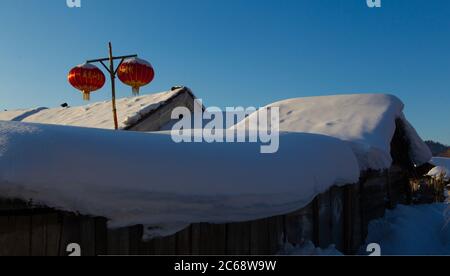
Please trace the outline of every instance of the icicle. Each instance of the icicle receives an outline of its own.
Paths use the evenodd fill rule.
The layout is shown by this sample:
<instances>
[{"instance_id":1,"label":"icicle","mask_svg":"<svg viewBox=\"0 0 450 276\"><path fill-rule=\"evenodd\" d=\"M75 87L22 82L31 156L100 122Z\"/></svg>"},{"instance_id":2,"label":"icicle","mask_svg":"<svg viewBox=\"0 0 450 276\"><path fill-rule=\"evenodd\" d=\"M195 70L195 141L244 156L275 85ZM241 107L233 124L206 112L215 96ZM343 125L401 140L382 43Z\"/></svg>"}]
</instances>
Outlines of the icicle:
<instances>
[{"instance_id":1,"label":"icicle","mask_svg":"<svg viewBox=\"0 0 450 276\"><path fill-rule=\"evenodd\" d=\"M138 87L133 87L132 90L133 96L138 96L140 92L140 88Z\"/></svg>"},{"instance_id":2,"label":"icicle","mask_svg":"<svg viewBox=\"0 0 450 276\"><path fill-rule=\"evenodd\" d=\"M90 93L85 91L81 92L83 93L83 100L85 101L89 101L90 99Z\"/></svg>"}]
</instances>

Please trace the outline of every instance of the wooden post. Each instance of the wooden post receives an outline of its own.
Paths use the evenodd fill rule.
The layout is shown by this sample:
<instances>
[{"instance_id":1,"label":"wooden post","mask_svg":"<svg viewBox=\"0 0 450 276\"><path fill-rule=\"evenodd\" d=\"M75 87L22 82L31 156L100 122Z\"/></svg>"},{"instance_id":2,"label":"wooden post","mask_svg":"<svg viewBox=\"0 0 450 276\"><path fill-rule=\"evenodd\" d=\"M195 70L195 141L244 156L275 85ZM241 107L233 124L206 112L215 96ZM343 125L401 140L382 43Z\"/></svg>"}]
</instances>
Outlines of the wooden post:
<instances>
[{"instance_id":1,"label":"wooden post","mask_svg":"<svg viewBox=\"0 0 450 276\"><path fill-rule=\"evenodd\" d=\"M344 234L343 238L344 242L344 254L349 255L354 254L353 246L354 230L355 220L354 222L353 212L355 207L353 203L353 190L351 185L346 185L348 186L343 187L344 197L343 195L344 201L343 205L344 209Z\"/></svg>"},{"instance_id":2,"label":"wooden post","mask_svg":"<svg viewBox=\"0 0 450 276\"><path fill-rule=\"evenodd\" d=\"M111 79L112 97L112 108L114 120L114 124L115 130L118 130L118 120L116 104L116 100L115 81L115 76L114 61L112 51L112 44L113 43L109 42L109 50L110 74Z\"/></svg>"},{"instance_id":3,"label":"wooden post","mask_svg":"<svg viewBox=\"0 0 450 276\"><path fill-rule=\"evenodd\" d=\"M113 54L112 48L112 44L113 43L109 42L109 57L105 58L96 59L92 60L88 60L87 63L95 63L99 62L110 74L111 81L112 97L112 107L114 123L115 130L118 130L118 118L116 104L116 91L115 81L116 75L118 68L115 70L114 65L114 60L121 59L121 61L118 67L123 63L125 59L130 58L137 57L137 55L133 55L114 57ZM104 62L109 61L109 69L108 66Z\"/></svg>"}]
</instances>

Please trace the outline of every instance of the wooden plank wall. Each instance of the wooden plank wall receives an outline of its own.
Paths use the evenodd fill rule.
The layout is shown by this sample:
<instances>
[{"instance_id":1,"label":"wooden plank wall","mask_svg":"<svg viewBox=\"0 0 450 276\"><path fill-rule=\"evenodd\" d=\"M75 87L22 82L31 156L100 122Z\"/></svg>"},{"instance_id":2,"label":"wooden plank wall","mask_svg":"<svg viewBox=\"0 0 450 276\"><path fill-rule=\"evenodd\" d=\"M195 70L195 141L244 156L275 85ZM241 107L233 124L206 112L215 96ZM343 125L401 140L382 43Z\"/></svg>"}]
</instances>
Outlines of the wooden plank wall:
<instances>
[{"instance_id":1,"label":"wooden plank wall","mask_svg":"<svg viewBox=\"0 0 450 276\"><path fill-rule=\"evenodd\" d=\"M48 209L46 210L18 211L13 211L8 214L1 212L0 217L0 256L67 256L66 247L71 243L76 243L81 246L83 254L89 256L104 254L106 253L107 226L106 219L100 218L92 218L69 213L59 212Z\"/></svg>"},{"instance_id":2,"label":"wooden plank wall","mask_svg":"<svg viewBox=\"0 0 450 276\"><path fill-rule=\"evenodd\" d=\"M242 223L234 223L219 225L204 223L191 225L186 229L170 237L156 239L146 242L142 242L143 226L138 226L120 229L108 230L106 219L89 217L48 209L30 209L28 204L18 201L0 201L0 255L15 256L67 256L66 247L71 243L80 244L84 256L105 255L269 255L279 252L281 245L287 243L299 245L308 240L312 241L318 246L325 248L332 244L347 255L356 253L367 235L369 221L384 216L386 208L392 208L398 203L405 203L407 190L405 184L409 180L395 169L387 172L367 172L361 179L360 184L341 187L334 187L327 192L316 197L312 203L298 211L286 215Z\"/></svg>"}]
</instances>

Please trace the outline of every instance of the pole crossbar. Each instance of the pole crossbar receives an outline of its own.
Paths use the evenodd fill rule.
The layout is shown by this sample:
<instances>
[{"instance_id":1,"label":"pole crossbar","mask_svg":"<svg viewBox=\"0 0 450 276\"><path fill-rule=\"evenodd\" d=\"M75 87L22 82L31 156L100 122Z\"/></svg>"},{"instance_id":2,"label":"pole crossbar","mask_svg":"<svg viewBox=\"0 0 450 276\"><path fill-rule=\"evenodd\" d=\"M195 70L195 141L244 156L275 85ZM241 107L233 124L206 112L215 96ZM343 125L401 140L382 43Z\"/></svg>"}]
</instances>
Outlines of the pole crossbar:
<instances>
[{"instance_id":1,"label":"pole crossbar","mask_svg":"<svg viewBox=\"0 0 450 276\"><path fill-rule=\"evenodd\" d=\"M119 56L111 58L114 60L122 59L133 58L138 57L138 55L128 55L126 56ZM92 63L108 61L110 60L109 56L108 58L102 58L98 59L88 60L87 63Z\"/></svg>"},{"instance_id":2,"label":"pole crossbar","mask_svg":"<svg viewBox=\"0 0 450 276\"><path fill-rule=\"evenodd\" d=\"M112 109L114 125L115 130L118 130L118 120L116 104L116 89L115 80L117 72L119 68L123 63L125 59L138 57L138 55L132 55L120 56L114 57L112 53L112 45L113 44L109 43L109 57L105 58L95 59L86 61L88 62L86 63L99 63L106 69L110 76L111 81L112 103ZM120 59L121 60L117 68L115 70L114 65L114 60L118 60ZM108 61L109 63L109 69L108 66L104 63Z\"/></svg>"}]
</instances>

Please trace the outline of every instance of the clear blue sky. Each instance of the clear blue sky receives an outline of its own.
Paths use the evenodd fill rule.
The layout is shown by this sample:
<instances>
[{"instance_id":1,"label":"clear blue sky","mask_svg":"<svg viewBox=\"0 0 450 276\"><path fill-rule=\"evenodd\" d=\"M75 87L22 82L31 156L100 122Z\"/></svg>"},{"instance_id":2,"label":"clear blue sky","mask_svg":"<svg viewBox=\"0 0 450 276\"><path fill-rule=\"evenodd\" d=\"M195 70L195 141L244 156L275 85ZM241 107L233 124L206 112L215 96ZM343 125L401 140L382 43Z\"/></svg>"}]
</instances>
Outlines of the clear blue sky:
<instances>
[{"instance_id":1,"label":"clear blue sky","mask_svg":"<svg viewBox=\"0 0 450 276\"><path fill-rule=\"evenodd\" d=\"M0 110L39 106L53 107L67 101L71 105L82 104L81 95L67 83L66 76L71 67L91 58L104 57L107 53L107 42L112 40L117 55L136 53L153 63L157 73L156 81L144 89L145 93L163 91L177 84L187 85L210 106L261 106L284 98L347 93L391 93L401 98L406 104L406 114L424 138L437 140L450 144L450 0L384 0L382 9L368 9L364 0L82 0L82 9L68 9L65 0L2 0L0 5ZM94 101L109 98L109 85L93 96ZM119 93L121 97L130 95L130 88L119 84Z\"/></svg>"}]
</instances>

